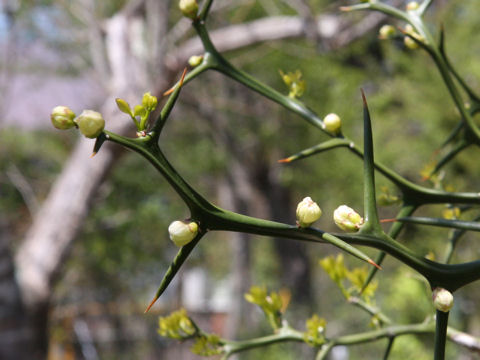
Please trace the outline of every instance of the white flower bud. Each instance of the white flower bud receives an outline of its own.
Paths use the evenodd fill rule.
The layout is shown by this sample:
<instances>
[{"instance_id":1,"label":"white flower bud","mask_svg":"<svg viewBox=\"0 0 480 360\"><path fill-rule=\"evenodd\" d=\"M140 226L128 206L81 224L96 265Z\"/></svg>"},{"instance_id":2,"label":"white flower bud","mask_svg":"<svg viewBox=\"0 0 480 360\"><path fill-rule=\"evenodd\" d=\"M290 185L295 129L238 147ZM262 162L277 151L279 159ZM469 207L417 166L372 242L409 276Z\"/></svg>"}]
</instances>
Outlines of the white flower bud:
<instances>
[{"instance_id":1,"label":"white flower bud","mask_svg":"<svg viewBox=\"0 0 480 360\"><path fill-rule=\"evenodd\" d=\"M196 222L192 222L178 221L178 220L171 223L168 228L170 238L174 243L176 245L180 247L186 245L194 239L198 232L198 226Z\"/></svg>"},{"instance_id":2,"label":"white flower bud","mask_svg":"<svg viewBox=\"0 0 480 360\"><path fill-rule=\"evenodd\" d=\"M409 2L406 6L406 10L409 11L413 11L418 9L419 7L419 6L418 2L414 1Z\"/></svg>"},{"instance_id":3,"label":"white flower bud","mask_svg":"<svg viewBox=\"0 0 480 360\"><path fill-rule=\"evenodd\" d=\"M449 312L452 307L453 307L454 301L452 293L447 290L446 289L437 287L433 290L432 294L432 298L435 308L440 311L445 312Z\"/></svg>"},{"instance_id":4,"label":"white flower bud","mask_svg":"<svg viewBox=\"0 0 480 360\"><path fill-rule=\"evenodd\" d=\"M299 227L308 227L320 218L322 214L322 211L318 205L309 197L305 197L298 205L296 211L296 215Z\"/></svg>"},{"instance_id":5,"label":"white flower bud","mask_svg":"<svg viewBox=\"0 0 480 360\"><path fill-rule=\"evenodd\" d=\"M335 224L341 229L348 232L354 232L358 231L363 224L363 218L351 208L345 205L340 205L334 212L334 216L333 216Z\"/></svg>"},{"instance_id":6,"label":"white flower bud","mask_svg":"<svg viewBox=\"0 0 480 360\"><path fill-rule=\"evenodd\" d=\"M75 126L74 120L75 114L71 109L65 106L56 106L52 111L51 116L51 120L54 127L58 129L63 130L69 129Z\"/></svg>"},{"instance_id":7,"label":"white flower bud","mask_svg":"<svg viewBox=\"0 0 480 360\"><path fill-rule=\"evenodd\" d=\"M100 113L92 110L84 110L78 117L73 120L77 125L81 133L88 138L95 138L99 136L102 132L105 126L105 121Z\"/></svg>"},{"instance_id":8,"label":"white flower bud","mask_svg":"<svg viewBox=\"0 0 480 360\"><path fill-rule=\"evenodd\" d=\"M179 3L179 7L183 15L193 20L194 19L196 18L198 10L198 4L196 0L180 0Z\"/></svg>"},{"instance_id":9,"label":"white flower bud","mask_svg":"<svg viewBox=\"0 0 480 360\"><path fill-rule=\"evenodd\" d=\"M333 134L337 134L340 132L341 126L341 121L340 117L336 114L335 113L331 113L327 115L326 115L324 119L323 120L325 126L325 130Z\"/></svg>"}]
</instances>

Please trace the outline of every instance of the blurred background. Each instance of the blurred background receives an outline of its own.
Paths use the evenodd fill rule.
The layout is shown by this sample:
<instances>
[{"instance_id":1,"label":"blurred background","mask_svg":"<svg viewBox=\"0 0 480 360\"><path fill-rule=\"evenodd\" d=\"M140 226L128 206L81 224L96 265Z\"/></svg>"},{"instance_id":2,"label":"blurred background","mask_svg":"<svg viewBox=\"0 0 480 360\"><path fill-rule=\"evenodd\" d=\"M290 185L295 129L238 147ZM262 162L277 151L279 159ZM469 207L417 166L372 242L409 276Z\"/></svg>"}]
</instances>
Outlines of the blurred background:
<instances>
[{"instance_id":1,"label":"blurred background","mask_svg":"<svg viewBox=\"0 0 480 360\"><path fill-rule=\"evenodd\" d=\"M49 120L51 108L66 104L78 114L85 108L103 112L107 129L135 137L134 126L115 106L114 98L121 97L136 105L147 90L158 96L178 79L190 56L203 52L187 19L182 18L175 0L79 0L37 1L1 0L0 13L0 359L197 359L185 345L157 336L158 316L183 307L204 329L234 340L269 334L269 326L259 310L242 298L252 285L265 285L270 290L281 291L291 299L285 318L302 331L305 319L316 313L327 319L327 335L352 333L369 329L369 317L349 305L317 263L322 258L337 251L333 247L230 233L210 233L201 242L158 303L144 316L144 312L177 249L168 239L167 227L171 221L188 217L188 208L146 161L115 146L106 146L91 160L92 140L81 139L76 131L55 132ZM278 72L301 71L307 87L302 100L322 117L333 111L342 118L344 133L362 143L360 87L366 90L373 122L376 158L412 181L422 182L421 171L441 155L436 152L459 118L432 62L424 52L407 50L401 40L379 41L377 31L385 23L404 26L379 14L339 12L338 7L350 3L325 0L216 0L207 24L215 44L236 65L279 91L289 93ZM215 204L245 214L294 224L296 204L307 195L319 203L324 213L317 226L327 231L335 231L331 213L341 203L362 210L362 162L342 148L287 165L276 161L327 139L298 117L219 74L208 72L185 87L159 141L169 160L194 188ZM446 46L452 61L475 89L480 89L480 44L478 40L480 2L473 0L436 0L427 16L434 32L442 23L446 31ZM377 305L399 323L421 322L432 310L425 284L409 270L388 257L378 278ZM449 231L407 226L401 236L403 243L421 254L443 258ZM442 183L462 191L478 191L476 148L463 153L446 169ZM476 283L459 292L451 318L452 326L480 336L479 316L475 305L480 292ZM237 359L275 359L312 358L314 353L308 346L287 344L246 352ZM429 359L433 338L406 336L395 342L392 359ZM330 359L376 359L386 343L382 342L335 350ZM463 238L454 262L478 259L480 252L474 235ZM449 344L449 358L464 359L479 358L463 349ZM442 206L421 208L420 213L441 217ZM385 179L377 177L378 190L396 192ZM382 208L381 216L388 219L399 209L394 206ZM348 266L362 266L357 260L347 257ZM402 9L404 1L392 1ZM374 258L375 251L363 249Z\"/></svg>"}]
</instances>

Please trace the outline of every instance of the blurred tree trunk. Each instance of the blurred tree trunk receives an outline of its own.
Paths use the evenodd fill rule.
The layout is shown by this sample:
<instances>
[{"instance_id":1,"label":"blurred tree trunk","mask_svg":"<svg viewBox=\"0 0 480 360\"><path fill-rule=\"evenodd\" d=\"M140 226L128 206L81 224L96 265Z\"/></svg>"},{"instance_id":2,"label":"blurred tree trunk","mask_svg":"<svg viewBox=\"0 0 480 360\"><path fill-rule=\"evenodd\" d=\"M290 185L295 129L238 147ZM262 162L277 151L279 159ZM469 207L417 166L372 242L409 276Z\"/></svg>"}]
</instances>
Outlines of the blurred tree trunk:
<instances>
[{"instance_id":1,"label":"blurred tree trunk","mask_svg":"<svg viewBox=\"0 0 480 360\"><path fill-rule=\"evenodd\" d=\"M53 185L48 196L36 214L23 242L13 258L6 234L0 234L0 331L0 360L44 359L47 352L47 331L49 303L52 289L87 214L92 200L105 177L118 157L119 148L105 145L94 159L88 159L94 142L84 139L80 139L60 175ZM115 109L114 97L121 97L127 100L134 98L150 87L158 95L183 67L188 56L201 51L196 40L166 49L166 38L170 1L134 0L127 2L123 10L101 23L94 16L94 0L79 0L84 11L79 14L88 29L93 63L98 73L98 78L111 93L100 110L108 120L107 127L114 132L134 134L134 130ZM295 23L278 36L278 31L285 28L285 19L272 18L260 20L234 28L235 37L225 37L230 33L228 28L214 31L212 36L221 51L247 46L265 40L303 36L301 18L294 19ZM273 191L271 208L272 217L281 220L283 215L274 212L287 200L281 188L262 179L265 186ZM143 41L135 23L146 31L149 45L140 47ZM324 32L319 19L319 36L335 44L333 36ZM281 259L289 263L290 249L279 251ZM301 259L306 255L299 250L294 259ZM359 33L350 33L350 39L356 38ZM243 263L248 262L248 250L246 252ZM307 271L302 269L295 278Z\"/></svg>"}]
</instances>

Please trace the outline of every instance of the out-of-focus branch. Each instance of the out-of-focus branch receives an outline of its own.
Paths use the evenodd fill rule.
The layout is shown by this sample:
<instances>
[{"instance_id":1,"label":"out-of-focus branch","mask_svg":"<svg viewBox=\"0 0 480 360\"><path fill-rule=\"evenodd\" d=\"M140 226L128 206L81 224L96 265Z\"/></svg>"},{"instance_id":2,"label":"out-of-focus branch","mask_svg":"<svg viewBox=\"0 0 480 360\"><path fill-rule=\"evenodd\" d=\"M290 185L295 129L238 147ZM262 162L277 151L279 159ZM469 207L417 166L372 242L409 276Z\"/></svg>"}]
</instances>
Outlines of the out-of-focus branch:
<instances>
[{"instance_id":1,"label":"out-of-focus branch","mask_svg":"<svg viewBox=\"0 0 480 360\"><path fill-rule=\"evenodd\" d=\"M74 3L73 6L78 10L72 13L74 13L85 23L88 37L88 46L93 66L99 78L104 86L106 86L110 77L110 70L103 40L103 35L100 22L95 15L95 4L93 0L80 0L79 3Z\"/></svg>"},{"instance_id":2,"label":"out-of-focus branch","mask_svg":"<svg viewBox=\"0 0 480 360\"><path fill-rule=\"evenodd\" d=\"M307 20L298 16L276 16L256 20L245 24L231 25L227 27L211 31L210 34L212 41L220 52L225 52L267 41L273 41L306 36ZM333 49L341 47L359 38L379 25L387 17L382 14L372 14L367 16L356 25L345 26L338 16L332 15L322 15L315 20L318 38L327 44L326 49ZM199 39L195 37L184 42L171 54L167 55L167 66L171 69L177 68L186 62L191 55L202 53L203 47Z\"/></svg>"},{"instance_id":3,"label":"out-of-focus branch","mask_svg":"<svg viewBox=\"0 0 480 360\"><path fill-rule=\"evenodd\" d=\"M38 208L38 201L35 195L33 188L25 177L15 165L11 164L7 170L6 174L13 186L18 190L22 197L32 217L34 217L36 212Z\"/></svg>"}]
</instances>

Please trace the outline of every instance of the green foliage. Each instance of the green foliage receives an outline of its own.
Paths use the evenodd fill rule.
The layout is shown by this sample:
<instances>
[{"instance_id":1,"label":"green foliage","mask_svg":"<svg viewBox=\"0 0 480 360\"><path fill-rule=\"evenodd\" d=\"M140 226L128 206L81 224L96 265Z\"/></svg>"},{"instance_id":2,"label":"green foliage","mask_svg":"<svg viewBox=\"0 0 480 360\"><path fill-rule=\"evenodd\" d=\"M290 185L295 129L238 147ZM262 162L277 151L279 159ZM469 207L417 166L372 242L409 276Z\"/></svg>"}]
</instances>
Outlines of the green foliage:
<instances>
[{"instance_id":1,"label":"green foliage","mask_svg":"<svg viewBox=\"0 0 480 360\"><path fill-rule=\"evenodd\" d=\"M161 336L168 337L174 339L180 339L178 340L189 338L197 333L196 327L188 316L185 309L181 309L172 313L168 316L159 318L159 327L158 332Z\"/></svg>"},{"instance_id":2,"label":"green foliage","mask_svg":"<svg viewBox=\"0 0 480 360\"><path fill-rule=\"evenodd\" d=\"M312 346L320 346L325 342L325 338L324 334L326 325L326 320L319 317L316 313L312 317L306 320L306 331L304 337L306 343Z\"/></svg>"},{"instance_id":3,"label":"green foliage","mask_svg":"<svg viewBox=\"0 0 480 360\"><path fill-rule=\"evenodd\" d=\"M281 311L283 307L282 299L279 293L275 292L271 292L268 294L266 287L252 286L249 291L249 292L244 295L245 299L249 302L258 305L262 309L268 320L273 329L278 329L281 325Z\"/></svg>"},{"instance_id":4,"label":"green foliage","mask_svg":"<svg viewBox=\"0 0 480 360\"><path fill-rule=\"evenodd\" d=\"M368 276L368 269L365 267L357 267L350 270L345 266L343 254L339 253L336 257L332 256L325 257L319 261L320 265L333 281L340 289L342 293L347 300L354 294L360 294L367 302L373 297L378 286L378 281L371 281L365 288L366 281ZM349 284L346 286L343 280L349 280Z\"/></svg>"},{"instance_id":5,"label":"green foliage","mask_svg":"<svg viewBox=\"0 0 480 360\"><path fill-rule=\"evenodd\" d=\"M115 99L118 108L122 112L130 116L139 132L145 131L148 125L149 116L156 108L158 102L157 98L149 92L145 92L142 98L142 103L138 105L135 105L132 110L130 106L126 100L119 98ZM139 136L145 136L141 132Z\"/></svg>"},{"instance_id":6,"label":"green foliage","mask_svg":"<svg viewBox=\"0 0 480 360\"><path fill-rule=\"evenodd\" d=\"M306 82L302 78L302 74L300 70L296 70L295 72L289 72L285 73L281 70L279 71L283 81L287 87L289 91L288 96L291 98L298 98L302 96L305 91L306 86Z\"/></svg>"},{"instance_id":7,"label":"green foliage","mask_svg":"<svg viewBox=\"0 0 480 360\"><path fill-rule=\"evenodd\" d=\"M195 342L191 348L192 353L202 356L211 356L221 354L223 350L222 349L220 343L220 338L216 335L211 334L207 335L202 335L196 338Z\"/></svg>"}]
</instances>

